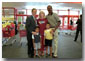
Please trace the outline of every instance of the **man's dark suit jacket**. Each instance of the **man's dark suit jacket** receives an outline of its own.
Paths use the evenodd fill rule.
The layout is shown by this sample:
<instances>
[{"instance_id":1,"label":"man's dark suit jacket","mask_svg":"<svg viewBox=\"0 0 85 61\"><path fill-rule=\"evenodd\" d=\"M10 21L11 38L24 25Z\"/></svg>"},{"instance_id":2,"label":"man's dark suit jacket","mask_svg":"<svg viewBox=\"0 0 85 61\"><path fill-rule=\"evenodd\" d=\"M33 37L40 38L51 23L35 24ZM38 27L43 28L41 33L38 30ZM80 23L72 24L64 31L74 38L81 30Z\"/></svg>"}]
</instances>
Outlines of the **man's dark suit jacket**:
<instances>
[{"instance_id":1,"label":"man's dark suit jacket","mask_svg":"<svg viewBox=\"0 0 85 61\"><path fill-rule=\"evenodd\" d=\"M33 33L31 32L34 31L36 27L36 24L34 19L33 16L29 16L28 18L27 16L26 23L26 28L27 32Z\"/></svg>"},{"instance_id":2,"label":"man's dark suit jacket","mask_svg":"<svg viewBox=\"0 0 85 61\"><path fill-rule=\"evenodd\" d=\"M77 23L77 28L78 30L82 30L82 18L81 18L77 20L76 25Z\"/></svg>"}]
</instances>

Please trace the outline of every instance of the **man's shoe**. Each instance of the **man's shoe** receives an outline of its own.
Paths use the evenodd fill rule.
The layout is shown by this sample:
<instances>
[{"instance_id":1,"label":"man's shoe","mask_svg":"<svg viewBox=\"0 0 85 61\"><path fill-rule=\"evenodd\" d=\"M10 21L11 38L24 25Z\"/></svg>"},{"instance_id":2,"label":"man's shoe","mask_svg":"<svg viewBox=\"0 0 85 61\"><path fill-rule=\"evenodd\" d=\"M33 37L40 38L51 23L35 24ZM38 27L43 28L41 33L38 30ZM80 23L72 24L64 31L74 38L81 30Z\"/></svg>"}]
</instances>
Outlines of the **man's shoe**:
<instances>
[{"instance_id":1,"label":"man's shoe","mask_svg":"<svg viewBox=\"0 0 85 61\"><path fill-rule=\"evenodd\" d=\"M57 56L53 56L53 58L59 58Z\"/></svg>"},{"instance_id":2,"label":"man's shoe","mask_svg":"<svg viewBox=\"0 0 85 61\"><path fill-rule=\"evenodd\" d=\"M34 54L33 56L32 54L30 58L34 58Z\"/></svg>"}]
</instances>

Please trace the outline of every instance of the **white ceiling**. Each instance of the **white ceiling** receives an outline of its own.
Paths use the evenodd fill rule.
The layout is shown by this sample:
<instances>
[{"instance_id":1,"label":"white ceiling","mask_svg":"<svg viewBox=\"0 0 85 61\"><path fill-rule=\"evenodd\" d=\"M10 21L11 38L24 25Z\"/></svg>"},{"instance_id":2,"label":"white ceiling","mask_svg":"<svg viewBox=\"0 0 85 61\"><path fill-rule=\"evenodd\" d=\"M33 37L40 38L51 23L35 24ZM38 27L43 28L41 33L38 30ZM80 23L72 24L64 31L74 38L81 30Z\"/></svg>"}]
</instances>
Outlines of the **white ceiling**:
<instances>
[{"instance_id":1,"label":"white ceiling","mask_svg":"<svg viewBox=\"0 0 85 61\"><path fill-rule=\"evenodd\" d=\"M41 9L46 9L47 7L47 5L52 5L53 9L82 9L82 4L76 3L62 3L48 2L2 2L2 7L14 7L18 9L30 9L34 8Z\"/></svg>"}]
</instances>

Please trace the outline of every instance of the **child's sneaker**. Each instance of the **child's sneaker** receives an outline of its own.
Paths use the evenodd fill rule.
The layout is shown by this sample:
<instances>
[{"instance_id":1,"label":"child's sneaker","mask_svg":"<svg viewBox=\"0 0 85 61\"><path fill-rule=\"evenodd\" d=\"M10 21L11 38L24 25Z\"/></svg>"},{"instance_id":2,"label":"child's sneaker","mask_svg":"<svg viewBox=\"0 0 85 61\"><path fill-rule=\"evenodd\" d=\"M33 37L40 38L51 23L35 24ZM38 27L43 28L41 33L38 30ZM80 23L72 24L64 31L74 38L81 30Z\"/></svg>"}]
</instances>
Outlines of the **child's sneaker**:
<instances>
[{"instance_id":1,"label":"child's sneaker","mask_svg":"<svg viewBox=\"0 0 85 61\"><path fill-rule=\"evenodd\" d=\"M43 58L46 58L44 54Z\"/></svg>"},{"instance_id":2,"label":"child's sneaker","mask_svg":"<svg viewBox=\"0 0 85 61\"><path fill-rule=\"evenodd\" d=\"M48 54L46 54L46 59L48 56Z\"/></svg>"}]
</instances>

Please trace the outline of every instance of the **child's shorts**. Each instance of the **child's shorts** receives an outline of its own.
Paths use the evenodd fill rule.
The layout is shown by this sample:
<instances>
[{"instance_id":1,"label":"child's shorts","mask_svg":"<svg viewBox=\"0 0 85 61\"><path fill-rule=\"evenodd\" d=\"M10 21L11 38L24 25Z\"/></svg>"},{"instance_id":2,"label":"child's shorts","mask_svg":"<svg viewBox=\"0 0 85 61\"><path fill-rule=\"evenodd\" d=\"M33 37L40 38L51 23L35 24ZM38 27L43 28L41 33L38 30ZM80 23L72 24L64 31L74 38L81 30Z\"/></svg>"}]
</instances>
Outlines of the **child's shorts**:
<instances>
[{"instance_id":1,"label":"child's shorts","mask_svg":"<svg viewBox=\"0 0 85 61\"><path fill-rule=\"evenodd\" d=\"M40 42L36 43L35 44L35 48L33 49L37 50L41 48Z\"/></svg>"},{"instance_id":2,"label":"child's shorts","mask_svg":"<svg viewBox=\"0 0 85 61\"><path fill-rule=\"evenodd\" d=\"M50 46L51 48L52 44L52 40L45 39L45 46Z\"/></svg>"}]
</instances>

